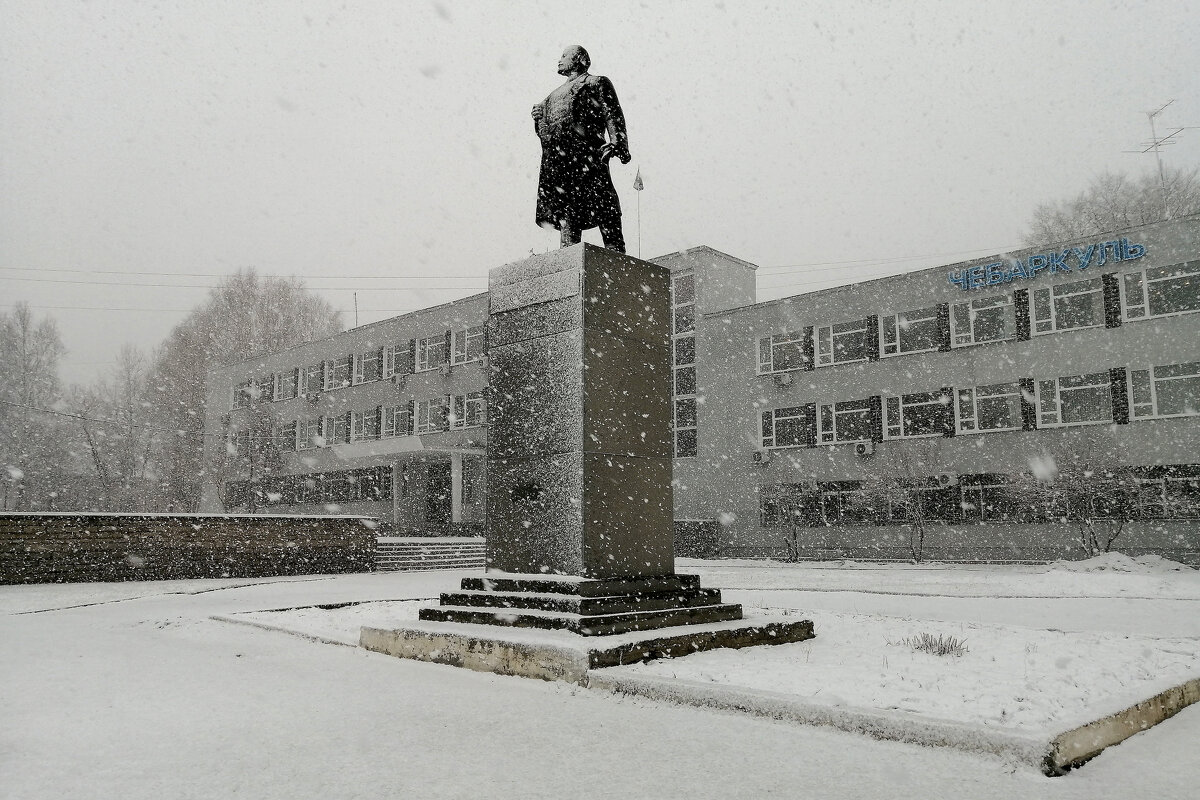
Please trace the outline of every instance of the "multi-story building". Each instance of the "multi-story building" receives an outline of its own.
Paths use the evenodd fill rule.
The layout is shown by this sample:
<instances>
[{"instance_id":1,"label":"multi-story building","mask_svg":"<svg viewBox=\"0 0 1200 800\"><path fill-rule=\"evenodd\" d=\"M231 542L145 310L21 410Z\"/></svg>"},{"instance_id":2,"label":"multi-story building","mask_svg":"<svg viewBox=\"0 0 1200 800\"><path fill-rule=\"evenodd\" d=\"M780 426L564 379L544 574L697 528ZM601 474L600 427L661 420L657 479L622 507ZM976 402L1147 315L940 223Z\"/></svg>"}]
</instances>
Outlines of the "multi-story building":
<instances>
[{"instance_id":1,"label":"multi-story building","mask_svg":"<svg viewBox=\"0 0 1200 800\"><path fill-rule=\"evenodd\" d=\"M204 493L205 510L247 508L275 513L359 513L379 517L400 531L414 533L482 532L484 524L487 294L478 295L349 330L334 336L210 371L207 385L208 479Z\"/></svg>"},{"instance_id":2,"label":"multi-story building","mask_svg":"<svg viewBox=\"0 0 1200 800\"><path fill-rule=\"evenodd\" d=\"M1080 516L1116 530L1110 519L1126 519L1117 548L1200 560L1200 216L1111 234L756 303L754 265L702 246L653 260L673 270L675 433L674 487L677 535L687 549L748 556L794 552L804 556L907 557L919 521L925 557L1015 560L1057 557L1076 551ZM402 530L432 532L482 527L485 506L482 458L486 441L486 295L478 295L214 371L209 384L209 429L228 437L243 471L255 462L255 442L275 441L255 476L239 474L223 493L227 502L245 504L253 485L257 503L274 511L313 510L315 504L381 516ZM1077 491L1070 510L1040 489L1053 477L1079 474L1099 488L1083 515ZM1104 500L1106 485L1117 498L1131 482L1137 486L1132 506Z\"/></svg>"}]
</instances>

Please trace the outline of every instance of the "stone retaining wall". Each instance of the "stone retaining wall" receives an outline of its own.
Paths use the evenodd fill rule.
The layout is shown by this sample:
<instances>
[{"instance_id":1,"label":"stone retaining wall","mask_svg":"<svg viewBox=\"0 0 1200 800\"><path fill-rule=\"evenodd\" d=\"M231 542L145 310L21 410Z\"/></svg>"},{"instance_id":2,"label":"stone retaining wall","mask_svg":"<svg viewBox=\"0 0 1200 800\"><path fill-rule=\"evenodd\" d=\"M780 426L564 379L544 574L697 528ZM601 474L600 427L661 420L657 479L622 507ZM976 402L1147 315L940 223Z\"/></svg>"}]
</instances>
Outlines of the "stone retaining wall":
<instances>
[{"instance_id":1,"label":"stone retaining wall","mask_svg":"<svg viewBox=\"0 0 1200 800\"><path fill-rule=\"evenodd\" d=\"M0 584L46 583L268 576L368 572L374 568L375 521L365 517L167 514L106 514L59 512L55 513L0 513Z\"/></svg>"}]
</instances>

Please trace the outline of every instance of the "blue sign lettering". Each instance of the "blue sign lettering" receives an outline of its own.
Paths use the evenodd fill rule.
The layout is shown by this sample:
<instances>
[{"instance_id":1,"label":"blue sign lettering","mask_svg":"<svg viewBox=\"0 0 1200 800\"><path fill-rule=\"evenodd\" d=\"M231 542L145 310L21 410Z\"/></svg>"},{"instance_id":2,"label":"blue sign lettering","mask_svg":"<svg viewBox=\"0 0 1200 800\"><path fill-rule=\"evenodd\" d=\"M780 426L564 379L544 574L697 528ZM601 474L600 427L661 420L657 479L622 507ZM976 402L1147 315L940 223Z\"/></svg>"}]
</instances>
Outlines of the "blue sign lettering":
<instances>
[{"instance_id":1,"label":"blue sign lettering","mask_svg":"<svg viewBox=\"0 0 1200 800\"><path fill-rule=\"evenodd\" d=\"M1126 237L1118 240L1093 243L1085 247L1073 246L1065 249L1029 255L1026 259L1015 258L970 266L947 274L949 281L965 291L1020 279L1032 279L1045 270L1051 275L1061 272L1084 271L1092 265L1102 266L1110 262L1118 262L1138 259L1146 255L1146 245L1138 243L1131 243Z\"/></svg>"}]
</instances>

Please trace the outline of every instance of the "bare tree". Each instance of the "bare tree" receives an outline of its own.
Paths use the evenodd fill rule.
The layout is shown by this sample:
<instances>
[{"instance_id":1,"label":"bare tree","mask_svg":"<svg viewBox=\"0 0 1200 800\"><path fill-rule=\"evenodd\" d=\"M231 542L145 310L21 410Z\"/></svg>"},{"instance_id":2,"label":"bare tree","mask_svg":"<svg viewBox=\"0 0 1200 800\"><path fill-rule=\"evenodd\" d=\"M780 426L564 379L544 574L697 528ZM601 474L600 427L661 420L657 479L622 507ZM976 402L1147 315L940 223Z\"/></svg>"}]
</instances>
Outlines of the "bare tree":
<instances>
[{"instance_id":1,"label":"bare tree","mask_svg":"<svg viewBox=\"0 0 1200 800\"><path fill-rule=\"evenodd\" d=\"M1030 460L1031 472L1024 476L1020 490L1026 501L1040 509L1042 513L1069 523L1074 527L1081 551L1087 557L1109 552L1132 520L1138 517L1142 486L1133 468L1121 462L1113 441L1103 429L1091 428L1083 434L1048 450Z\"/></svg>"},{"instance_id":2,"label":"bare tree","mask_svg":"<svg viewBox=\"0 0 1200 800\"><path fill-rule=\"evenodd\" d=\"M154 508L159 493L154 471L155 452L159 442L158 432L151 420L151 400L147 393L149 359L134 346L125 344L120 353L111 377L77 392L75 402L79 415L78 427L101 489L98 504L103 510L122 511L139 511Z\"/></svg>"},{"instance_id":3,"label":"bare tree","mask_svg":"<svg viewBox=\"0 0 1200 800\"><path fill-rule=\"evenodd\" d=\"M919 562L923 558L926 535L931 524L937 518L938 492L945 492L936 475L931 475L927 461L918 458L907 449L891 448L873 457L862 483L860 500L879 521L898 521L906 531L908 549L913 562Z\"/></svg>"},{"instance_id":4,"label":"bare tree","mask_svg":"<svg viewBox=\"0 0 1200 800\"><path fill-rule=\"evenodd\" d=\"M764 488L763 501L771 520L766 525L782 527L788 562L799 561L801 552L800 533L801 528L812 528L820 524L819 505L821 496L814 481L782 484Z\"/></svg>"},{"instance_id":5,"label":"bare tree","mask_svg":"<svg viewBox=\"0 0 1200 800\"><path fill-rule=\"evenodd\" d=\"M205 410L205 382L209 368L332 335L341 329L338 314L326 301L308 291L299 281L259 277L253 269L235 274L212 291L208 300L173 330L156 355L149 384L157 423L173 432L164 436L162 474L167 503L175 510L194 510L198 505L207 467L203 450Z\"/></svg>"},{"instance_id":6,"label":"bare tree","mask_svg":"<svg viewBox=\"0 0 1200 800\"><path fill-rule=\"evenodd\" d=\"M1200 213L1200 181L1197 167L1187 171L1175 168L1165 168L1163 175L1167 189L1167 205L1164 211L1163 191L1158 172L1151 172L1132 178L1122 174L1104 173L1095 178L1085 189L1073 198L1038 205L1032 214L1024 243L1034 246L1071 240L1174 218Z\"/></svg>"},{"instance_id":7,"label":"bare tree","mask_svg":"<svg viewBox=\"0 0 1200 800\"><path fill-rule=\"evenodd\" d=\"M58 418L47 412L61 397L57 363L65 351L55 321L48 317L36 321L28 304L18 303L10 314L0 312L0 464L3 468L3 508L14 510L54 509L65 487L62 475L67 456Z\"/></svg>"}]
</instances>

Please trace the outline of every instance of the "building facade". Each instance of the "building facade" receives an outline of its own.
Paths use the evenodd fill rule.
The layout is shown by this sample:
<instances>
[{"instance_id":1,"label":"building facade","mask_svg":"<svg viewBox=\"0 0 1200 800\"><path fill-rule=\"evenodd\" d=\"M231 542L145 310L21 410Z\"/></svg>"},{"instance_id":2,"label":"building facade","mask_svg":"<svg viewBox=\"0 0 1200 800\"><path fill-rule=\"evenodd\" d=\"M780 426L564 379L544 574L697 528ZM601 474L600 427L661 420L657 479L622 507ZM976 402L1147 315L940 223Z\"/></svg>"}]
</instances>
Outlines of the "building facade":
<instances>
[{"instance_id":1,"label":"building facade","mask_svg":"<svg viewBox=\"0 0 1200 800\"><path fill-rule=\"evenodd\" d=\"M1083 529L1119 536L1115 548L1200 562L1200 218L1193 217L1113 234L756 303L754 265L703 246L653 260L672 269L675 436L674 495L680 553L756 556L1037 560L1078 554ZM214 444L224 442L230 480L212 482L212 500L281 510L374 513L403 532L482 531L486 512L482 475L486 432L486 295L478 295L215 371L210 375L208 423Z\"/></svg>"}]
</instances>

